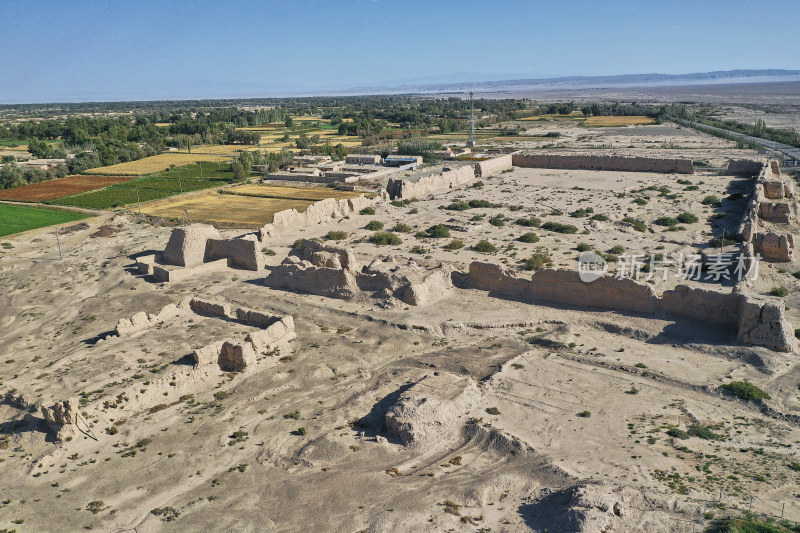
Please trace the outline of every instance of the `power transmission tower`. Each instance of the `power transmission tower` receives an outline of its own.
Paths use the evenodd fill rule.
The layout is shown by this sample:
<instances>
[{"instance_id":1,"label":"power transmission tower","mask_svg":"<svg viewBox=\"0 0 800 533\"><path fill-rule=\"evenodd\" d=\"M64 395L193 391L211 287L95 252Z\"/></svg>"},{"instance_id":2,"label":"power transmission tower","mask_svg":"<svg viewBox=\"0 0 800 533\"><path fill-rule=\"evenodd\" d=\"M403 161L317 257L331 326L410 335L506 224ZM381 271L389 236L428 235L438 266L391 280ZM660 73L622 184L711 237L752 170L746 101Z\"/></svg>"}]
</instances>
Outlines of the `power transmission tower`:
<instances>
[{"instance_id":1,"label":"power transmission tower","mask_svg":"<svg viewBox=\"0 0 800 533\"><path fill-rule=\"evenodd\" d=\"M473 91L469 91L470 103L470 115L469 134L468 139L466 145L469 148L473 148L476 146L475 135L474 113L473 98Z\"/></svg>"}]
</instances>

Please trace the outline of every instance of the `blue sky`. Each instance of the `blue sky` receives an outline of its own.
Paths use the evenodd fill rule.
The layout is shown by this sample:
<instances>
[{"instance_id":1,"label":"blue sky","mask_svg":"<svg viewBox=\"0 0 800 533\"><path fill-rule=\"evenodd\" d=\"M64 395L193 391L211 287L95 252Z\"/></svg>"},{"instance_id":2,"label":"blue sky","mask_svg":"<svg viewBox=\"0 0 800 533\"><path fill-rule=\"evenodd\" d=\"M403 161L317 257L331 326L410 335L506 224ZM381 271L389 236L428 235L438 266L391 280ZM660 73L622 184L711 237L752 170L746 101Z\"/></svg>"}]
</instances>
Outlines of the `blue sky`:
<instances>
[{"instance_id":1,"label":"blue sky","mask_svg":"<svg viewBox=\"0 0 800 533\"><path fill-rule=\"evenodd\" d=\"M796 0L592 1L513 1L361 0L241 2L237 0L209 1L26 1L0 0L0 103L28 102L268 96L331 91L353 87L416 83L578 75L600 75L659 72L672 74L743 68L800 68L800 4Z\"/></svg>"}]
</instances>

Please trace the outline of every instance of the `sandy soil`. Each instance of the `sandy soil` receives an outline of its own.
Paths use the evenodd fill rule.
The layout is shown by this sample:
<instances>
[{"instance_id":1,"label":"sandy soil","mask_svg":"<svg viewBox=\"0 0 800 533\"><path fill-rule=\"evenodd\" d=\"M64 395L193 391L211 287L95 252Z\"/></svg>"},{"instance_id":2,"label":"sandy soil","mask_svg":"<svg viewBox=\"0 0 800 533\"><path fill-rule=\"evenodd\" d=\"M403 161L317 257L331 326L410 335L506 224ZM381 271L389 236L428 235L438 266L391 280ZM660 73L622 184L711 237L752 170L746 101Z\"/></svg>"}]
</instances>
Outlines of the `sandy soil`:
<instances>
[{"instance_id":1,"label":"sandy soil","mask_svg":"<svg viewBox=\"0 0 800 533\"><path fill-rule=\"evenodd\" d=\"M0 395L8 394L0 407L0 527L26 531L298 531L689 531L706 523L705 513L752 508L800 521L798 458L800 398L797 356L739 344L733 332L696 323L586 309L563 309L503 300L476 290L453 289L451 296L426 307L385 307L270 289L262 284L267 273L230 269L183 282L162 285L133 271L135 256L165 247L171 230L129 217L106 215L63 237L64 260L59 262L52 227L9 238L0 258ZM344 230L361 263L388 252L434 266L444 260L462 270L476 258L518 267L539 247L547 250L556 266L574 266L579 242L606 253L615 244L630 252L703 250L720 229L736 224L745 201L725 199L718 209L700 203L706 195L726 196L747 187L740 179L708 170L689 176L655 174L515 169L469 187L400 207L385 205L378 212L291 232L269 242L268 270L281 262L297 238L323 237L330 230ZM185 317L124 337L109 336L118 320L143 310L151 314L192 294L295 318L297 339L243 374L193 370L186 360L192 350L217 338L246 335L247 327L210 317ZM442 409L441 417L457 412L457 429L450 431L453 419L412 419L433 441L427 448L406 445L386 427L386 414L422 381L447 376L470 383L468 402ZM36 407L72 397L81 399L82 429L71 441L54 442ZM747 380L770 392L774 411L796 417L767 416L755 405L721 396L717 387L732 380ZM377 247L367 242L369 220L412 226L399 246ZM796 307L795 265L772 265L752 290L765 292L776 282L791 288L790 308ZM533 217L577 226L575 235L516 225L515 219ZM653 221L684 211L700 219L673 233ZM700 424L720 438L677 438L665 432ZM417 238L413 234L441 222L452 227L450 239ZM501 206L457 211L442 209L453 202L486 199ZM500 250L489 256L469 248L481 240L491 240ZM705 154L736 153L712 140ZM531 230L541 241L528 244L514 240ZM623 217L641 219L647 230L637 232ZM465 248L448 252L443 245L462 238ZM594 209L587 217L569 216L580 207ZM653 280L658 292L676 282ZM595 214L607 214L609 221L589 220ZM502 213L504 225L488 223Z\"/></svg>"}]
</instances>

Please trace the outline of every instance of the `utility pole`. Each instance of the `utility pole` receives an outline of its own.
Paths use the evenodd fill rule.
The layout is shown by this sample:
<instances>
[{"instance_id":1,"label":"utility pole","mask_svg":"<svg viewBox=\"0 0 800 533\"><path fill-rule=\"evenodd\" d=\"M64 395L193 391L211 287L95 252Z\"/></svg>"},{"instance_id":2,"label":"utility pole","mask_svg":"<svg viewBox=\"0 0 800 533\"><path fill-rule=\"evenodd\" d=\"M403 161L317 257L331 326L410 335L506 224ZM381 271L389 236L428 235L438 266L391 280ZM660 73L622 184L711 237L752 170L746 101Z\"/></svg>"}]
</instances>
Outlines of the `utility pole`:
<instances>
[{"instance_id":1,"label":"utility pole","mask_svg":"<svg viewBox=\"0 0 800 533\"><path fill-rule=\"evenodd\" d=\"M180 171L178 171L178 175L179 183L180 192L182 193L182 183L180 175Z\"/></svg>"},{"instance_id":2,"label":"utility pole","mask_svg":"<svg viewBox=\"0 0 800 533\"><path fill-rule=\"evenodd\" d=\"M138 209L138 214L141 215L141 206L139 192L138 185L136 188L137 199Z\"/></svg>"},{"instance_id":3,"label":"utility pole","mask_svg":"<svg viewBox=\"0 0 800 533\"><path fill-rule=\"evenodd\" d=\"M59 253L59 260L63 260L62 247L61 249L60 240L60 234L59 227L57 227L56 230L57 241Z\"/></svg>"},{"instance_id":4,"label":"utility pole","mask_svg":"<svg viewBox=\"0 0 800 533\"><path fill-rule=\"evenodd\" d=\"M470 113L469 136L466 145L467 147L472 148L476 146L475 136L474 117L473 91L469 91L470 103Z\"/></svg>"}]
</instances>

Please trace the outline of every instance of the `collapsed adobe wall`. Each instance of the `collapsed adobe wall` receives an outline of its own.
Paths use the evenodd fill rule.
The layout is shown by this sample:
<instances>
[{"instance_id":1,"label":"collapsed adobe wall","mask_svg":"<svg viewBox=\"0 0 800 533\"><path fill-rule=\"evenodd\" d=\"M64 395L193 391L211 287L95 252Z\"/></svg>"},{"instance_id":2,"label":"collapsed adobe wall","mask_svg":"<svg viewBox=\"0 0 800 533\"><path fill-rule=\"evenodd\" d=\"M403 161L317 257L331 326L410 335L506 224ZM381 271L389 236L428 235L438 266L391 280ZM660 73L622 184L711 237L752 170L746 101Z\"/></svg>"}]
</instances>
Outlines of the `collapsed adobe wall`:
<instances>
[{"instance_id":1,"label":"collapsed adobe wall","mask_svg":"<svg viewBox=\"0 0 800 533\"><path fill-rule=\"evenodd\" d=\"M188 226L174 228L167 245L160 259L164 264L185 267L194 267L226 258L228 266L234 266L251 270L259 270L263 268L265 260L260 250L259 244L253 235L235 239L223 239L213 226L202 224L193 224ZM143 262L138 269L152 270L155 275L156 267ZM154 258L154 262L160 258ZM169 278L169 272L165 275Z\"/></svg>"},{"instance_id":2,"label":"collapsed adobe wall","mask_svg":"<svg viewBox=\"0 0 800 533\"><path fill-rule=\"evenodd\" d=\"M648 172L690 174L694 173L692 160L686 159L612 156L580 155L523 154L522 154L512 154L513 165L518 167L531 168L563 169L574 170L598 170Z\"/></svg>"},{"instance_id":3,"label":"collapsed adobe wall","mask_svg":"<svg viewBox=\"0 0 800 533\"><path fill-rule=\"evenodd\" d=\"M472 165L465 165L455 169L445 168L441 173L422 178L415 182L401 179L390 178L387 184L386 190L392 200L399 199L421 198L433 194L441 194L453 188L464 185L476 177L476 168Z\"/></svg>"},{"instance_id":4,"label":"collapsed adobe wall","mask_svg":"<svg viewBox=\"0 0 800 533\"><path fill-rule=\"evenodd\" d=\"M358 212L367 207L372 207L382 202L386 199L385 191L381 191L381 195L374 198L368 198L362 194L354 198L342 199L338 200L330 198L316 202L308 206L305 211L300 212L295 209L290 209L277 212L273 216L273 222L265 225L257 231L257 238L263 245L268 237L274 236L286 231L323 223L333 221Z\"/></svg>"},{"instance_id":5,"label":"collapsed adobe wall","mask_svg":"<svg viewBox=\"0 0 800 533\"><path fill-rule=\"evenodd\" d=\"M505 155L482 161L475 164L475 174L477 178L486 177L513 168L513 161L512 154Z\"/></svg>"},{"instance_id":6,"label":"collapsed adobe wall","mask_svg":"<svg viewBox=\"0 0 800 533\"><path fill-rule=\"evenodd\" d=\"M398 301L417 306L426 305L447 296L452 288L452 267L445 266L429 269L408 260L404 262L391 256L373 260L369 265L360 267L352 250L324 245L315 241L303 240L301 245L266 277L264 284L271 287L341 299L366 301L372 298L380 298L385 306L394 305Z\"/></svg>"},{"instance_id":7,"label":"collapsed adobe wall","mask_svg":"<svg viewBox=\"0 0 800 533\"><path fill-rule=\"evenodd\" d=\"M794 218L794 190L792 182L783 182L777 162L771 161L766 163L744 160L729 163L729 169L739 170L756 168L753 192L743 214L737 233L744 243L752 243L752 252L769 261L788 262L793 260L794 238L791 233L784 234L773 231L761 224L762 220L768 222L785 225L792 223Z\"/></svg>"},{"instance_id":8,"label":"collapsed adobe wall","mask_svg":"<svg viewBox=\"0 0 800 533\"><path fill-rule=\"evenodd\" d=\"M547 302L575 307L584 307L650 314L660 314L738 327L738 339L747 344L753 344L784 352L793 352L793 330L784 317L784 302L752 298L735 292L726 293L680 285L659 296L650 285L627 279L603 277L591 282L582 282L577 271L545 269L534 273L530 279L519 278L508 267L490 263L472 262L467 275L460 277L460 284L466 288L485 290L497 296L530 302Z\"/></svg>"}]
</instances>

